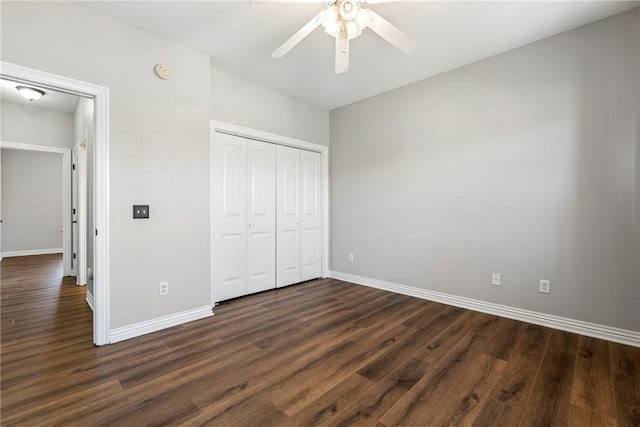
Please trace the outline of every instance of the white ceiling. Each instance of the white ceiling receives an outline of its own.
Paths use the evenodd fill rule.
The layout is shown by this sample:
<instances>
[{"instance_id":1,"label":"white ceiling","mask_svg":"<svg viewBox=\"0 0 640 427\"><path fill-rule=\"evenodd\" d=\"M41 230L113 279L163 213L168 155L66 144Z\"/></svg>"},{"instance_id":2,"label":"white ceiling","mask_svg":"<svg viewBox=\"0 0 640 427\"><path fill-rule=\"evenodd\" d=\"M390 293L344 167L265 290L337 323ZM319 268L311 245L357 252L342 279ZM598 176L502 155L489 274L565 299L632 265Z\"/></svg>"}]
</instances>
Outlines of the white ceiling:
<instances>
[{"instance_id":1,"label":"white ceiling","mask_svg":"<svg viewBox=\"0 0 640 427\"><path fill-rule=\"evenodd\" d=\"M342 74L334 74L334 40L319 28L282 59L273 59L270 53L326 6L322 3L223 1L83 1L78 4L108 15L206 54L212 58L212 64L217 68L324 108L333 109L536 41L639 6L640 1L502 1L498 2L424 1L402 1L371 5L372 9L407 33L419 43L416 51L408 56L397 50L369 29L350 43L350 70Z\"/></svg>"},{"instance_id":2,"label":"white ceiling","mask_svg":"<svg viewBox=\"0 0 640 427\"><path fill-rule=\"evenodd\" d=\"M54 110L70 114L74 114L79 98L79 96L77 96L49 89L40 88L33 85L25 85L45 91L45 95L40 99L36 101L30 101L21 96L18 92L15 87L23 84L3 79L0 79L0 99L4 102L10 102L28 106Z\"/></svg>"}]
</instances>

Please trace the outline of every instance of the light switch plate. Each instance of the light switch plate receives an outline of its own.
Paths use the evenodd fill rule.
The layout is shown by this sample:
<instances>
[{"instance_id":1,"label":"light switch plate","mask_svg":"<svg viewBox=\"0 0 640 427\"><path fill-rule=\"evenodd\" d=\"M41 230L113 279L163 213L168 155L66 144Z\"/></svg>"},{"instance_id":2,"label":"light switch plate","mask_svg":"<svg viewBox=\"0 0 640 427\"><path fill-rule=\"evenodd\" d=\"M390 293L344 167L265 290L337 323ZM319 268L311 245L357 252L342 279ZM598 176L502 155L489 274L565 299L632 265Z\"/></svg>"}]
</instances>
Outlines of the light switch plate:
<instances>
[{"instance_id":1,"label":"light switch plate","mask_svg":"<svg viewBox=\"0 0 640 427\"><path fill-rule=\"evenodd\" d=\"M139 219L143 218L144 219L149 218L149 205L133 205L133 218L135 219Z\"/></svg>"}]
</instances>

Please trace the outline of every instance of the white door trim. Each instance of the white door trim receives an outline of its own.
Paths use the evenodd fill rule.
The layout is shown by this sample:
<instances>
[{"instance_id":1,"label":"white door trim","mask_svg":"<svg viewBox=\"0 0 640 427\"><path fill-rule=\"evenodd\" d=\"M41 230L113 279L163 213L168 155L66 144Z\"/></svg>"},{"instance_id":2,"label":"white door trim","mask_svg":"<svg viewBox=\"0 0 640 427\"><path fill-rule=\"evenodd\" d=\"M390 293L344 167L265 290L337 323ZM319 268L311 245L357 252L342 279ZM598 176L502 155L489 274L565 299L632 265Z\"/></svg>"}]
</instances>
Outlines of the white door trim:
<instances>
[{"instance_id":1,"label":"white door trim","mask_svg":"<svg viewBox=\"0 0 640 427\"><path fill-rule=\"evenodd\" d=\"M73 275L72 266L72 259L71 206L71 149L67 148L55 147L21 143L8 141L0 141L0 149L6 149L22 151L28 151L61 154L63 178L62 183L62 205L63 207L62 214L63 221L62 228L63 276Z\"/></svg>"},{"instance_id":2,"label":"white door trim","mask_svg":"<svg viewBox=\"0 0 640 427\"><path fill-rule=\"evenodd\" d=\"M87 130L85 129L82 135L74 147L76 151L77 186L78 184L77 193L78 198L77 203L78 212L76 216L78 233L77 262L77 267L76 276L78 285L82 286L86 286L87 266L86 264L87 256L87 178L86 174L87 168L87 157L86 153L87 135Z\"/></svg>"},{"instance_id":3,"label":"white door trim","mask_svg":"<svg viewBox=\"0 0 640 427\"><path fill-rule=\"evenodd\" d=\"M215 133L218 132L226 133L246 138L278 144L317 152L321 153L322 159L322 278L328 277L329 271L329 162L329 147L288 137L222 122L211 120L210 131L210 164L213 165L213 144ZM214 230L214 206L210 207L210 254L213 254ZM210 171L210 201L213 202L214 198L214 174L212 168ZM212 306L216 303L213 285L214 269L213 261L211 264L211 294Z\"/></svg>"},{"instance_id":4,"label":"white door trim","mask_svg":"<svg viewBox=\"0 0 640 427\"><path fill-rule=\"evenodd\" d=\"M94 299L93 340L96 345L109 344L110 320L110 298L109 225L109 88L42 71L25 67L2 61L0 65L0 76L17 81L72 93L93 98L94 102L95 155L94 160L94 222L97 235L94 239Z\"/></svg>"}]
</instances>

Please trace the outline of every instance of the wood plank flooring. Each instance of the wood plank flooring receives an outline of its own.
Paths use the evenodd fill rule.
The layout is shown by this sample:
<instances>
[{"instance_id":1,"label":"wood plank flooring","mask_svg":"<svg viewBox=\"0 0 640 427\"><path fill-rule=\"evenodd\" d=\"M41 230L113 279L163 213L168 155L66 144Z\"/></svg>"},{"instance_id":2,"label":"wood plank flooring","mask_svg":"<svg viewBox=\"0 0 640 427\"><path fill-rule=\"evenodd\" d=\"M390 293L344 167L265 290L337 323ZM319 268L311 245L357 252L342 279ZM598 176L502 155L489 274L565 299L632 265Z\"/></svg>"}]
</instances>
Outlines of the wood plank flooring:
<instances>
[{"instance_id":1,"label":"wood plank flooring","mask_svg":"<svg viewBox=\"0 0 640 427\"><path fill-rule=\"evenodd\" d=\"M4 426L156 426L161 425L210 426L441 426L640 426L640 349L329 279L319 280L226 302L216 308L216 316L105 347L92 346L92 314L85 301L84 288L75 286L72 278L61 278L62 266L59 254L5 259L1 262L1 386L0 423Z\"/></svg>"}]
</instances>

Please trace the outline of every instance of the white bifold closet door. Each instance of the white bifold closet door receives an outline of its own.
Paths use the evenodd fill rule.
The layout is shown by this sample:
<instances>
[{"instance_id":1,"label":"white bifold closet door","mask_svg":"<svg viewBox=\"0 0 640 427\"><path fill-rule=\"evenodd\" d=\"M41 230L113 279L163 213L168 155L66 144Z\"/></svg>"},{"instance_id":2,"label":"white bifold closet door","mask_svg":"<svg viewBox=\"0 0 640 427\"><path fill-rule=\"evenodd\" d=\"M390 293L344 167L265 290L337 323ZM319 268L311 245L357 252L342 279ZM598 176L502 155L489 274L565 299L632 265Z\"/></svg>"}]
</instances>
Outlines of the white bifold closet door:
<instances>
[{"instance_id":1,"label":"white bifold closet door","mask_svg":"<svg viewBox=\"0 0 640 427\"><path fill-rule=\"evenodd\" d=\"M220 301L268 289L275 288L275 145L225 134L217 133L214 142L214 243L213 247L215 300Z\"/></svg>"},{"instance_id":2,"label":"white bifold closet door","mask_svg":"<svg viewBox=\"0 0 640 427\"><path fill-rule=\"evenodd\" d=\"M248 177L247 220L248 224L247 235L247 293L253 293L275 288L276 267L275 200L276 157L276 145L253 140L247 140L247 167Z\"/></svg>"},{"instance_id":3,"label":"white bifold closet door","mask_svg":"<svg viewBox=\"0 0 640 427\"><path fill-rule=\"evenodd\" d=\"M321 277L322 217L321 190L322 186L321 177L321 153L300 150L301 160L301 280L303 281Z\"/></svg>"},{"instance_id":4,"label":"white bifold closet door","mask_svg":"<svg viewBox=\"0 0 640 427\"><path fill-rule=\"evenodd\" d=\"M276 198L277 240L277 286L280 287L319 277L321 276L321 154L314 152L278 145L276 149L277 161Z\"/></svg>"}]
</instances>

